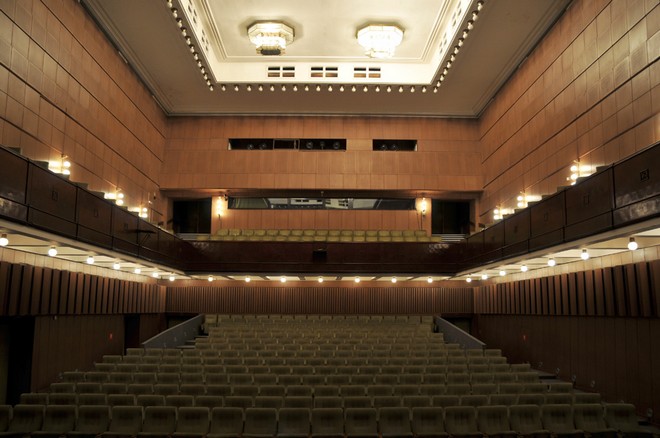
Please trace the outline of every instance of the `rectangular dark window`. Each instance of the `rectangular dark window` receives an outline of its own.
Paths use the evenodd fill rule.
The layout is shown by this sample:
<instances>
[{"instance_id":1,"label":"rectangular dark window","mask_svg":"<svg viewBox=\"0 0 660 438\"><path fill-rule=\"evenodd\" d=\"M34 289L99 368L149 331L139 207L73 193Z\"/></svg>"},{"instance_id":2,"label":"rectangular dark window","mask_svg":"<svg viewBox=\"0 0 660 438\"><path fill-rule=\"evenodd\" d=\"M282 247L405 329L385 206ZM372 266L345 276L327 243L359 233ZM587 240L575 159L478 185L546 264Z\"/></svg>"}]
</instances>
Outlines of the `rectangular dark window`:
<instances>
[{"instance_id":1,"label":"rectangular dark window","mask_svg":"<svg viewBox=\"0 0 660 438\"><path fill-rule=\"evenodd\" d=\"M173 201L173 229L175 233L211 233L211 224L212 198L203 198L205 199L189 200Z\"/></svg>"}]
</instances>

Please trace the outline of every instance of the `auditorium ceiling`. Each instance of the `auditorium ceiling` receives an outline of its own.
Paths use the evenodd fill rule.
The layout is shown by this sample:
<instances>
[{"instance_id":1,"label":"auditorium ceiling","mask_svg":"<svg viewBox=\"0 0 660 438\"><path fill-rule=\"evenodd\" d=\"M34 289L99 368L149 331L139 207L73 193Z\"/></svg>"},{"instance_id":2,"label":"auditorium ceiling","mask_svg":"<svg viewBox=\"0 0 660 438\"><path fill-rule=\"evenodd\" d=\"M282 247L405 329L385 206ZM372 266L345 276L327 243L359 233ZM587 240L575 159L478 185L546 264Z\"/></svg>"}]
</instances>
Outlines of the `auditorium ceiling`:
<instances>
[{"instance_id":1,"label":"auditorium ceiling","mask_svg":"<svg viewBox=\"0 0 660 438\"><path fill-rule=\"evenodd\" d=\"M80 0L117 48L120 55L140 77L167 114L174 115L260 115L305 114L328 115L338 114L455 117L478 117L508 77L525 61L526 57L569 4L570 0L333 0L144 0ZM401 42L390 59L368 57L356 38L358 30L369 24L381 26L397 26L403 33ZM248 37L249 26L264 21L276 21L290 26L293 39L280 55L262 55Z\"/></svg>"}]
</instances>

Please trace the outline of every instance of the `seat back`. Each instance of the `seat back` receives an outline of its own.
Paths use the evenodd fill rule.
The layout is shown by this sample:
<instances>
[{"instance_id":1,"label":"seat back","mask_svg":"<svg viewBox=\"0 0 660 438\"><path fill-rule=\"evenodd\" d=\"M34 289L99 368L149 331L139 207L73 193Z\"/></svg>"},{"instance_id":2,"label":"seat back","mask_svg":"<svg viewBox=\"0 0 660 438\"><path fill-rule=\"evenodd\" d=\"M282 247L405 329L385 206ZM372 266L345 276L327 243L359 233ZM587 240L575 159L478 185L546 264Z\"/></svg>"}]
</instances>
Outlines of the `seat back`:
<instances>
[{"instance_id":1,"label":"seat back","mask_svg":"<svg viewBox=\"0 0 660 438\"><path fill-rule=\"evenodd\" d=\"M634 405L625 403L614 403L612 404L607 404L605 408L605 420L608 426L617 430L633 430L639 427Z\"/></svg>"},{"instance_id":2,"label":"seat back","mask_svg":"<svg viewBox=\"0 0 660 438\"><path fill-rule=\"evenodd\" d=\"M541 416L544 428L553 433L558 433L571 431L575 429L573 419L572 409L571 405L557 404L547 404L541 407Z\"/></svg>"},{"instance_id":3,"label":"seat back","mask_svg":"<svg viewBox=\"0 0 660 438\"><path fill-rule=\"evenodd\" d=\"M63 433L74 429L76 421L76 409L75 405L48 405L45 409L44 418L41 430L43 431L57 433Z\"/></svg>"},{"instance_id":4,"label":"seat back","mask_svg":"<svg viewBox=\"0 0 660 438\"><path fill-rule=\"evenodd\" d=\"M155 433L163 433L170 434L174 432L176 427L176 416L177 412L175 407L171 406L147 406L144 411L144 419L142 427L142 432Z\"/></svg>"},{"instance_id":5,"label":"seat back","mask_svg":"<svg viewBox=\"0 0 660 438\"><path fill-rule=\"evenodd\" d=\"M575 426L578 429L589 432L603 430L607 428L604 416L604 407L600 404L578 404L573 406L573 415Z\"/></svg>"},{"instance_id":6,"label":"seat back","mask_svg":"<svg viewBox=\"0 0 660 438\"><path fill-rule=\"evenodd\" d=\"M325 435L329 435L331 436L338 435L344 436L344 425L343 412L342 408L313 408L311 412L311 422L312 436Z\"/></svg>"},{"instance_id":7,"label":"seat back","mask_svg":"<svg viewBox=\"0 0 660 438\"><path fill-rule=\"evenodd\" d=\"M107 431L110 423L110 408L107 406L83 405L78 407L78 419L75 427L75 431L83 433L98 434Z\"/></svg>"},{"instance_id":8,"label":"seat back","mask_svg":"<svg viewBox=\"0 0 660 438\"><path fill-rule=\"evenodd\" d=\"M180 407L177 412L176 432L181 433L188 433L198 435L206 435L209 428L209 408L205 407Z\"/></svg>"},{"instance_id":9,"label":"seat back","mask_svg":"<svg viewBox=\"0 0 660 438\"><path fill-rule=\"evenodd\" d=\"M110 432L121 434L135 435L142 429L142 422L143 410L141 406L113 406L111 412L111 418L112 418L109 429Z\"/></svg>"},{"instance_id":10,"label":"seat back","mask_svg":"<svg viewBox=\"0 0 660 438\"><path fill-rule=\"evenodd\" d=\"M377 411L373 408L347 408L344 410L345 422L344 424L346 436L377 436L378 432L377 419Z\"/></svg>"},{"instance_id":11,"label":"seat back","mask_svg":"<svg viewBox=\"0 0 660 438\"><path fill-rule=\"evenodd\" d=\"M211 421L209 433L230 436L241 436L243 429L243 409L236 407L217 407L212 409L211 414Z\"/></svg>"},{"instance_id":12,"label":"seat back","mask_svg":"<svg viewBox=\"0 0 660 438\"><path fill-rule=\"evenodd\" d=\"M467 434L478 433L478 430L476 418L476 409L471 406L450 406L445 409L445 428L450 435L463 435Z\"/></svg>"},{"instance_id":13,"label":"seat back","mask_svg":"<svg viewBox=\"0 0 660 438\"><path fill-rule=\"evenodd\" d=\"M426 436L445 433L444 420L444 413L442 407L414 407L411 412L412 422L411 424L413 433L417 436Z\"/></svg>"},{"instance_id":14,"label":"seat back","mask_svg":"<svg viewBox=\"0 0 660 438\"><path fill-rule=\"evenodd\" d=\"M406 407L384 407L379 409L378 414L378 425L379 433L384 437L390 436L393 437L404 437L412 435L412 431L410 417L410 410Z\"/></svg>"},{"instance_id":15,"label":"seat back","mask_svg":"<svg viewBox=\"0 0 660 438\"><path fill-rule=\"evenodd\" d=\"M281 408L278 413L279 418L277 434L285 436L293 436L308 437L310 430L310 410L306 408Z\"/></svg>"},{"instance_id":16,"label":"seat back","mask_svg":"<svg viewBox=\"0 0 660 438\"><path fill-rule=\"evenodd\" d=\"M25 405L19 404L13 407L13 416L9 424L8 429L9 432L20 433L27 433L40 430L43 422L44 414L44 405Z\"/></svg>"},{"instance_id":17,"label":"seat back","mask_svg":"<svg viewBox=\"0 0 660 438\"><path fill-rule=\"evenodd\" d=\"M536 405L513 405L509 407L510 421L512 429L522 434L529 433L543 429L543 425L541 419L541 414L540 407Z\"/></svg>"},{"instance_id":18,"label":"seat back","mask_svg":"<svg viewBox=\"0 0 660 438\"><path fill-rule=\"evenodd\" d=\"M274 408L258 408L246 408L245 413L244 436L258 435L259 436L274 436L277 432L277 410Z\"/></svg>"},{"instance_id":19,"label":"seat back","mask_svg":"<svg viewBox=\"0 0 660 438\"><path fill-rule=\"evenodd\" d=\"M477 409L477 421L479 430L486 435L495 435L502 432L511 430L508 415L508 411L506 406L479 406Z\"/></svg>"},{"instance_id":20,"label":"seat back","mask_svg":"<svg viewBox=\"0 0 660 438\"><path fill-rule=\"evenodd\" d=\"M9 405L0 405L0 432L6 432L10 422L12 416L12 407Z\"/></svg>"}]
</instances>

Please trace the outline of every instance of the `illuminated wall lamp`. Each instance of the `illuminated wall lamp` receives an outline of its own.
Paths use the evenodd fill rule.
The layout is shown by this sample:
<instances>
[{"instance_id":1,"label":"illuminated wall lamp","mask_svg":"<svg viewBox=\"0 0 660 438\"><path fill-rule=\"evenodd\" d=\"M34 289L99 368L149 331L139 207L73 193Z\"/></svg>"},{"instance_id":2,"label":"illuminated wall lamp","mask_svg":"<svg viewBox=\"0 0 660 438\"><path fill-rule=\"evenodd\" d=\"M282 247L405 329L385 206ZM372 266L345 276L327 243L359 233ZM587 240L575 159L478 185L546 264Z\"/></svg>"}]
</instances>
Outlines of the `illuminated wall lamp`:
<instances>
[{"instance_id":1,"label":"illuminated wall lamp","mask_svg":"<svg viewBox=\"0 0 660 438\"><path fill-rule=\"evenodd\" d=\"M630 237L627 247L630 251L634 251L638 249L638 243L636 242L634 237ZM2 244L0 241L0 245Z\"/></svg>"},{"instance_id":2,"label":"illuminated wall lamp","mask_svg":"<svg viewBox=\"0 0 660 438\"><path fill-rule=\"evenodd\" d=\"M590 256L588 252L587 249L583 249L580 256L582 260L587 260L591 257Z\"/></svg>"},{"instance_id":3,"label":"illuminated wall lamp","mask_svg":"<svg viewBox=\"0 0 660 438\"><path fill-rule=\"evenodd\" d=\"M7 234L2 234L0 237L0 246L3 247L7 246L9 244L9 240L8 239Z\"/></svg>"}]
</instances>

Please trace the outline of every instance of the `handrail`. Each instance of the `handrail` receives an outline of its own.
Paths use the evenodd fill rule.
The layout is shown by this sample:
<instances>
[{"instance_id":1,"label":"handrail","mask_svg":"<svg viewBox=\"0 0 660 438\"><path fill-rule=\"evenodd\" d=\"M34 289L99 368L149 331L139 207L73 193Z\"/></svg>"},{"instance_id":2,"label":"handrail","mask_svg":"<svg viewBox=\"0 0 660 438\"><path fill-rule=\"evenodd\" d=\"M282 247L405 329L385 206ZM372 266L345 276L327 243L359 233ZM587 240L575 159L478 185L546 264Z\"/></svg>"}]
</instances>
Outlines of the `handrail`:
<instances>
[{"instance_id":1,"label":"handrail","mask_svg":"<svg viewBox=\"0 0 660 438\"><path fill-rule=\"evenodd\" d=\"M486 349L486 344L448 321L439 316L435 316L434 319L435 324L443 335L445 342L459 344L464 349Z\"/></svg>"},{"instance_id":2,"label":"handrail","mask_svg":"<svg viewBox=\"0 0 660 438\"><path fill-rule=\"evenodd\" d=\"M204 315L200 314L192 318L166 330L158 334L142 343L143 348L176 348L184 345L187 341L195 338L200 332L200 327L204 321Z\"/></svg>"}]
</instances>

